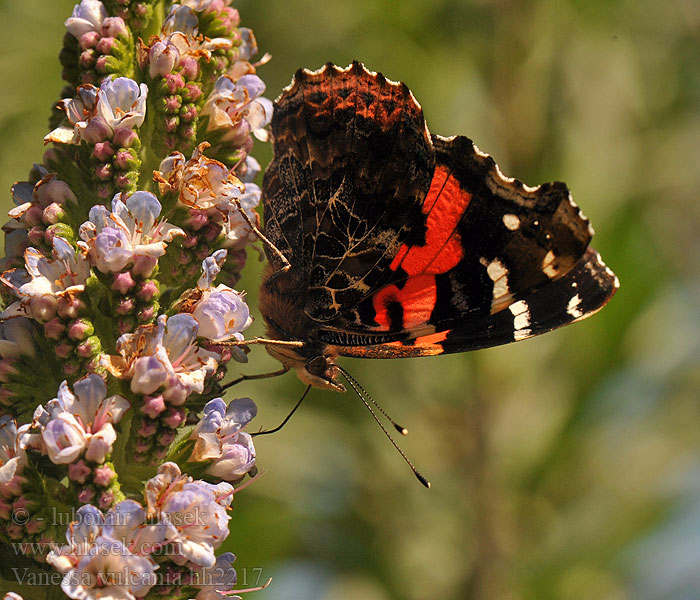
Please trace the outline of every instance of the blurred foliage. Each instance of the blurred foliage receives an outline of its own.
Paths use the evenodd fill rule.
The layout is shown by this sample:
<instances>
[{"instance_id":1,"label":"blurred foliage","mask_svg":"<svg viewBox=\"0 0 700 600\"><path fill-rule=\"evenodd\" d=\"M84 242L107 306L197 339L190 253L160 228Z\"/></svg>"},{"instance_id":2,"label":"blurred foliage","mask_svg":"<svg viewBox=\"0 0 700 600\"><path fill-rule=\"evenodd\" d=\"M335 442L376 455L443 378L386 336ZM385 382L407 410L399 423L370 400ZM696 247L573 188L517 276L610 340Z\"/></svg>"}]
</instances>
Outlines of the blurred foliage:
<instances>
[{"instance_id":1,"label":"blurred foliage","mask_svg":"<svg viewBox=\"0 0 700 600\"><path fill-rule=\"evenodd\" d=\"M259 71L274 98L299 66L317 68L329 60L344 65L357 58L391 78L405 81L422 104L432 132L468 135L498 160L503 172L531 183L564 179L598 230L594 243L623 284L610 305L589 321L530 341L471 354L404 361L346 361L342 364L411 432L401 446L433 483L430 492L420 487L355 396L314 392L291 423L277 435L256 439L260 465L267 473L236 499L228 548L238 554L239 585L248 587L273 576L272 586L254 595L261 600L429 599L648 600L696 598L700 590L700 207L700 4L695 0L479 0L407 0L305 1L237 0L245 24L254 28L262 52L271 52L273 60ZM0 1L5 40L0 65L4 85L0 100L0 175L3 189L25 176L32 160L39 160L49 109L61 87L56 56L72 1L19 2ZM276 426L304 389L291 373L280 379L242 383L234 393L254 397L260 407L258 426ZM246 373L274 370L277 365L259 348L253 351ZM242 284L255 307L260 265L251 264ZM256 156L265 163L271 154L259 143Z\"/></svg>"}]
</instances>

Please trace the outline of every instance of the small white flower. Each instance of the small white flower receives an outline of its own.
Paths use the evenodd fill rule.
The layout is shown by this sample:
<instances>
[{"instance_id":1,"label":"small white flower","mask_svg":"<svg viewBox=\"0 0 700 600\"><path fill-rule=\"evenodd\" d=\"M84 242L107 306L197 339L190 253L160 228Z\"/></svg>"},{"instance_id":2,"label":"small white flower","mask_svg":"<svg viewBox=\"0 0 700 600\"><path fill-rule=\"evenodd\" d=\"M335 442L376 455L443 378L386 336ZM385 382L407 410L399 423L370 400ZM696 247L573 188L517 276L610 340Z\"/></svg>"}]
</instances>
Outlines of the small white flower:
<instances>
[{"instance_id":1,"label":"small white flower","mask_svg":"<svg viewBox=\"0 0 700 600\"><path fill-rule=\"evenodd\" d=\"M165 254L167 245L175 236L186 235L182 229L163 221L156 221L162 208L159 202L153 194L143 191L136 191L123 203L121 194L116 194L113 200L111 212L102 205L96 205L90 209L89 218L80 228L80 237L90 245L90 255L98 269L104 273L122 271L137 255L156 259Z\"/></svg>"},{"instance_id":2,"label":"small white flower","mask_svg":"<svg viewBox=\"0 0 700 600\"><path fill-rule=\"evenodd\" d=\"M241 146L250 133L261 140L267 142L268 134L264 127L268 125L272 117L273 107L272 102L268 99L261 96L265 90L265 83L255 74L245 74L236 81L232 77L225 75L219 78L216 83L213 91L207 100L202 110L202 116L209 116L207 130L221 132L223 140L227 141L237 146Z\"/></svg>"},{"instance_id":3,"label":"small white flower","mask_svg":"<svg viewBox=\"0 0 700 600\"><path fill-rule=\"evenodd\" d=\"M131 390L135 393L150 395L163 386L163 398L172 405L181 405L192 392L199 393L203 391L205 378L216 370L221 355L203 349L196 343L198 328L197 320L189 314L178 314L168 318L164 315L160 315L156 328L143 328L133 334L123 334L117 342L117 348L122 355L127 366L121 377L131 377Z\"/></svg>"},{"instance_id":4,"label":"small white flower","mask_svg":"<svg viewBox=\"0 0 700 600\"><path fill-rule=\"evenodd\" d=\"M80 4L74 6L71 17L66 20L64 24L69 32L78 39L84 34L92 31L99 32L101 29L102 23L108 14L102 2L98 0L82 0Z\"/></svg>"},{"instance_id":5,"label":"small white flower","mask_svg":"<svg viewBox=\"0 0 700 600\"><path fill-rule=\"evenodd\" d=\"M111 128L124 127L132 128L139 127L143 124L145 117L147 92L149 87L143 83L139 85L135 81L125 77L119 77L113 80L107 77L101 84L97 106L97 114L103 117Z\"/></svg>"},{"instance_id":6,"label":"small white flower","mask_svg":"<svg viewBox=\"0 0 700 600\"><path fill-rule=\"evenodd\" d=\"M252 324L252 319L242 294L223 284L214 287L213 282L219 273L227 254L226 250L218 250L211 256L205 259L202 264L203 274L200 278L197 285L200 296L192 312L199 325L198 335L216 342L232 339L242 340L243 336L241 332Z\"/></svg>"},{"instance_id":7,"label":"small white flower","mask_svg":"<svg viewBox=\"0 0 700 600\"><path fill-rule=\"evenodd\" d=\"M56 398L46 404L49 419L44 418L45 423L42 430L42 438L51 461L57 464L66 464L74 462L84 451L86 460L101 464L111 451L117 436L112 423L118 423L130 405L126 399L119 395L106 397L106 385L99 375L91 374L73 383L74 395L70 390L66 381L62 382Z\"/></svg>"},{"instance_id":8,"label":"small white flower","mask_svg":"<svg viewBox=\"0 0 700 600\"><path fill-rule=\"evenodd\" d=\"M176 545L179 555L171 558L178 564L183 564L189 560L196 565L211 568L216 564L214 552L229 534L228 523L230 517L226 510L227 504L217 497L215 490L220 490L219 486L210 486L182 474L176 463L164 463L159 469L157 475L146 483L146 494L149 518L157 517L167 525L166 541Z\"/></svg>"},{"instance_id":9,"label":"small white flower","mask_svg":"<svg viewBox=\"0 0 700 600\"><path fill-rule=\"evenodd\" d=\"M229 481L238 481L255 466L255 450L251 436L241 430L255 417L257 410L255 403L249 398L234 399L227 407L221 398L216 398L207 403L204 408L204 413L190 437L196 441L190 460L195 461L214 460L205 473Z\"/></svg>"},{"instance_id":10,"label":"small white flower","mask_svg":"<svg viewBox=\"0 0 700 600\"><path fill-rule=\"evenodd\" d=\"M33 335L34 330L30 320L23 317L15 317L13 318L6 318L0 325L0 356L7 358L14 358L21 355L34 356L36 350Z\"/></svg>"},{"instance_id":11,"label":"small white flower","mask_svg":"<svg viewBox=\"0 0 700 600\"><path fill-rule=\"evenodd\" d=\"M24 425L18 430L16 423L12 417L3 415L0 419L0 484L9 482L15 475L21 472L26 463L26 454L20 443L20 434L30 426Z\"/></svg>"},{"instance_id":12,"label":"small white flower","mask_svg":"<svg viewBox=\"0 0 700 600\"><path fill-rule=\"evenodd\" d=\"M224 226L224 231L225 239L223 243L223 247L230 248L239 249L258 240L251 228L249 222L257 226L259 223L259 216L255 209L259 203L261 198L261 190L256 184L250 183L246 183L244 193L238 198L238 202L229 208ZM242 211L247 217L247 219L243 217Z\"/></svg>"}]
</instances>

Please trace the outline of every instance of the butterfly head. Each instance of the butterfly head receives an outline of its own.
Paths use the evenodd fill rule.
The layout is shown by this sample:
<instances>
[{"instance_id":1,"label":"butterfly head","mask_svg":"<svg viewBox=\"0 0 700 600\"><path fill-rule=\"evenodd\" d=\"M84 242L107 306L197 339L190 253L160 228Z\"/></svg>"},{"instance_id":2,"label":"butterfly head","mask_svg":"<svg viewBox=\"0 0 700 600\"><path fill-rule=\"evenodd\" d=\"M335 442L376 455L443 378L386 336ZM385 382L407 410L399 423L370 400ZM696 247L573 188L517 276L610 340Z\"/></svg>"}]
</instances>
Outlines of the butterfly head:
<instances>
[{"instance_id":1,"label":"butterfly head","mask_svg":"<svg viewBox=\"0 0 700 600\"><path fill-rule=\"evenodd\" d=\"M317 388L330 389L341 392L346 392L345 387L337 381L338 369L335 364L335 357L323 352L323 347L307 343L300 347L290 347L282 345L270 344L266 346L268 353L287 367L295 369L300 380L304 383Z\"/></svg>"}]
</instances>

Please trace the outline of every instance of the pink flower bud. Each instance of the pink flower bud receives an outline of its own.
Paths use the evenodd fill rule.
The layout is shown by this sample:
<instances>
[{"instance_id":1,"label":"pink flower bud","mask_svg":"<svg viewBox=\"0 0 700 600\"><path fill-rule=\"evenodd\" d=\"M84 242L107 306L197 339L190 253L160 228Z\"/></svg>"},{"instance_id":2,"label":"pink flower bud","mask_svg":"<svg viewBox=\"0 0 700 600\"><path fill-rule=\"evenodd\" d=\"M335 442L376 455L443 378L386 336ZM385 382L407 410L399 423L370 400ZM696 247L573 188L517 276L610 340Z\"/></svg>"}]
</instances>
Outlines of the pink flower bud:
<instances>
[{"instance_id":1,"label":"pink flower bud","mask_svg":"<svg viewBox=\"0 0 700 600\"><path fill-rule=\"evenodd\" d=\"M29 520L25 525L25 529L28 534L34 535L42 531L46 528L46 520L40 517L36 517Z\"/></svg>"},{"instance_id":2,"label":"pink flower bud","mask_svg":"<svg viewBox=\"0 0 700 600\"><path fill-rule=\"evenodd\" d=\"M65 375L71 377L76 375L82 370L82 366L79 360L74 358L63 362L62 366L62 370Z\"/></svg>"},{"instance_id":3,"label":"pink flower bud","mask_svg":"<svg viewBox=\"0 0 700 600\"><path fill-rule=\"evenodd\" d=\"M111 137L112 131L111 127L103 117L99 116L96 116L90 119L85 128L81 130L80 137L90 144L93 144L104 141Z\"/></svg>"},{"instance_id":4,"label":"pink flower bud","mask_svg":"<svg viewBox=\"0 0 700 600\"><path fill-rule=\"evenodd\" d=\"M166 409L165 403L162 395L155 396L144 396L144 404L140 407L141 412L154 419Z\"/></svg>"},{"instance_id":5,"label":"pink flower bud","mask_svg":"<svg viewBox=\"0 0 700 600\"><path fill-rule=\"evenodd\" d=\"M136 322L135 318L131 317L127 317L118 320L117 325L117 329L120 335L126 333L132 332L136 326Z\"/></svg>"},{"instance_id":6,"label":"pink flower bud","mask_svg":"<svg viewBox=\"0 0 700 600\"><path fill-rule=\"evenodd\" d=\"M114 182L118 189L123 190L127 190L131 185L133 176L128 173L121 173L115 177Z\"/></svg>"},{"instance_id":7,"label":"pink flower bud","mask_svg":"<svg viewBox=\"0 0 700 600\"><path fill-rule=\"evenodd\" d=\"M157 263L157 258L143 255L136 255L133 260L134 264L131 272L138 277L146 278L150 276L154 269Z\"/></svg>"},{"instance_id":8,"label":"pink flower bud","mask_svg":"<svg viewBox=\"0 0 700 600\"><path fill-rule=\"evenodd\" d=\"M152 320L156 315L156 308L152 306L148 306L137 313L137 321L140 323L146 323Z\"/></svg>"},{"instance_id":9,"label":"pink flower bud","mask_svg":"<svg viewBox=\"0 0 700 600\"><path fill-rule=\"evenodd\" d=\"M98 502L100 509L107 509L111 507L114 501L114 493L111 491L104 491L100 496Z\"/></svg>"},{"instance_id":10,"label":"pink flower bud","mask_svg":"<svg viewBox=\"0 0 700 600\"><path fill-rule=\"evenodd\" d=\"M133 150L122 149L118 151L114 160L114 165L119 169L123 171L131 170L137 167L138 161Z\"/></svg>"},{"instance_id":11,"label":"pink flower bud","mask_svg":"<svg viewBox=\"0 0 700 600\"><path fill-rule=\"evenodd\" d=\"M15 397L15 393L6 388L2 387L4 388L0 388L0 405L7 406L12 406L14 397Z\"/></svg>"},{"instance_id":12,"label":"pink flower bud","mask_svg":"<svg viewBox=\"0 0 700 600\"><path fill-rule=\"evenodd\" d=\"M120 294L125 295L135 284L135 282L130 271L126 271L115 274L114 281L112 285L112 289L119 292Z\"/></svg>"},{"instance_id":13,"label":"pink flower bud","mask_svg":"<svg viewBox=\"0 0 700 600\"><path fill-rule=\"evenodd\" d=\"M31 245L36 246L42 245L45 241L45 236L46 232L44 228L40 226L35 226L30 229L27 233L28 240Z\"/></svg>"},{"instance_id":14,"label":"pink flower bud","mask_svg":"<svg viewBox=\"0 0 700 600\"><path fill-rule=\"evenodd\" d=\"M137 291L136 296L142 301L146 302L150 302L159 292L158 282L155 280L147 280L142 282Z\"/></svg>"},{"instance_id":15,"label":"pink flower bud","mask_svg":"<svg viewBox=\"0 0 700 600\"><path fill-rule=\"evenodd\" d=\"M156 424L145 419L142 419L142 423L138 430L138 434L144 438L148 438L152 436L157 432L158 428Z\"/></svg>"},{"instance_id":16,"label":"pink flower bud","mask_svg":"<svg viewBox=\"0 0 700 600\"><path fill-rule=\"evenodd\" d=\"M55 224L62 220L65 216L65 212L62 206L58 203L54 202L44 209L42 217L43 224L50 225Z\"/></svg>"},{"instance_id":17,"label":"pink flower bud","mask_svg":"<svg viewBox=\"0 0 700 600\"><path fill-rule=\"evenodd\" d=\"M82 49L94 48L100 38L100 34L95 31L89 31L82 35L79 40L79 44Z\"/></svg>"},{"instance_id":18,"label":"pink flower bud","mask_svg":"<svg viewBox=\"0 0 700 600\"><path fill-rule=\"evenodd\" d=\"M162 419L166 426L172 429L177 428L185 422L186 412L184 408L180 407L178 408L174 407L170 407L167 411L165 415Z\"/></svg>"},{"instance_id":19,"label":"pink flower bud","mask_svg":"<svg viewBox=\"0 0 700 600\"><path fill-rule=\"evenodd\" d=\"M172 95L162 98L162 111L169 114L173 114L177 113L182 105L182 101L180 97L176 95Z\"/></svg>"},{"instance_id":20,"label":"pink flower bud","mask_svg":"<svg viewBox=\"0 0 700 600\"><path fill-rule=\"evenodd\" d=\"M79 344L76 349L76 354L82 358L88 358L94 356L100 352L101 348L101 344L99 338L96 336L91 336L84 341Z\"/></svg>"},{"instance_id":21,"label":"pink flower bud","mask_svg":"<svg viewBox=\"0 0 700 600\"><path fill-rule=\"evenodd\" d=\"M136 451L140 454L144 453L150 450L152 446L152 439L138 438L134 446Z\"/></svg>"},{"instance_id":22,"label":"pink flower bud","mask_svg":"<svg viewBox=\"0 0 700 600\"><path fill-rule=\"evenodd\" d=\"M116 305L115 310L116 314L121 315L125 315L132 312L135 306L135 302L133 298L126 297L119 300Z\"/></svg>"},{"instance_id":23,"label":"pink flower bud","mask_svg":"<svg viewBox=\"0 0 700 600\"><path fill-rule=\"evenodd\" d=\"M84 484L92 471L90 467L81 459L74 463L68 464L68 473L69 479L76 482L80 484Z\"/></svg>"},{"instance_id":24,"label":"pink flower bud","mask_svg":"<svg viewBox=\"0 0 700 600\"><path fill-rule=\"evenodd\" d=\"M107 163L103 163L95 167L95 177L101 181L108 181L112 179L113 173L113 168L111 164Z\"/></svg>"},{"instance_id":25,"label":"pink flower bud","mask_svg":"<svg viewBox=\"0 0 700 600\"><path fill-rule=\"evenodd\" d=\"M181 93L184 100L191 103L197 102L202 96L203 92L199 84L195 82L189 82Z\"/></svg>"},{"instance_id":26,"label":"pink flower bud","mask_svg":"<svg viewBox=\"0 0 700 600\"><path fill-rule=\"evenodd\" d=\"M116 475L113 469L108 465L103 465L96 468L94 472L93 482L98 486L104 488L108 487Z\"/></svg>"},{"instance_id":27,"label":"pink flower bud","mask_svg":"<svg viewBox=\"0 0 700 600\"><path fill-rule=\"evenodd\" d=\"M69 338L78 341L82 340L94 334L94 325L87 319L78 319L71 322L68 326L67 333Z\"/></svg>"},{"instance_id":28,"label":"pink flower bud","mask_svg":"<svg viewBox=\"0 0 700 600\"><path fill-rule=\"evenodd\" d=\"M16 523L10 523L7 527L6 532L8 537L13 540L18 540L22 538L24 534L23 525Z\"/></svg>"},{"instance_id":29,"label":"pink flower bud","mask_svg":"<svg viewBox=\"0 0 700 600\"><path fill-rule=\"evenodd\" d=\"M180 63L181 68L180 72L186 81L192 81L196 79L198 75L199 71L199 65L196 59L188 56L181 58Z\"/></svg>"},{"instance_id":30,"label":"pink flower bud","mask_svg":"<svg viewBox=\"0 0 700 600\"><path fill-rule=\"evenodd\" d=\"M209 217L205 211L192 210L190 213L190 216L186 224L195 231L197 231L207 224L209 221Z\"/></svg>"},{"instance_id":31,"label":"pink flower bud","mask_svg":"<svg viewBox=\"0 0 700 600\"><path fill-rule=\"evenodd\" d=\"M32 297L29 302L29 311L33 318L41 323L48 321L55 317L58 306L58 301L55 296L46 296Z\"/></svg>"},{"instance_id":32,"label":"pink flower bud","mask_svg":"<svg viewBox=\"0 0 700 600\"><path fill-rule=\"evenodd\" d=\"M84 487L78 492L77 496L80 503L86 504L91 502L95 495L95 490L91 487Z\"/></svg>"},{"instance_id":33,"label":"pink flower bud","mask_svg":"<svg viewBox=\"0 0 700 600\"><path fill-rule=\"evenodd\" d=\"M44 332L46 337L50 339L56 340L60 339L65 331L66 327L64 322L55 316L54 318L44 324Z\"/></svg>"},{"instance_id":34,"label":"pink flower bud","mask_svg":"<svg viewBox=\"0 0 700 600\"><path fill-rule=\"evenodd\" d=\"M164 446L168 446L172 443L176 436L176 432L173 430L167 430L162 432L157 436L156 440L159 445Z\"/></svg>"},{"instance_id":35,"label":"pink flower bud","mask_svg":"<svg viewBox=\"0 0 700 600\"><path fill-rule=\"evenodd\" d=\"M197 107L193 104L186 104L180 112L180 117L181 121L186 123L190 123L196 119L198 115Z\"/></svg>"},{"instance_id":36,"label":"pink flower bud","mask_svg":"<svg viewBox=\"0 0 700 600\"><path fill-rule=\"evenodd\" d=\"M93 149L92 156L98 160L102 162L106 162L114 156L115 152L114 148L110 141L96 143Z\"/></svg>"},{"instance_id":37,"label":"pink flower bud","mask_svg":"<svg viewBox=\"0 0 700 600\"><path fill-rule=\"evenodd\" d=\"M181 243L184 248L190 249L194 247L195 247L198 242L198 238L197 237L193 235L189 235L182 239Z\"/></svg>"},{"instance_id":38,"label":"pink flower bud","mask_svg":"<svg viewBox=\"0 0 700 600\"><path fill-rule=\"evenodd\" d=\"M131 148L135 142L138 138L138 134L132 129L127 127L119 127L114 131L113 141L116 147L125 148Z\"/></svg>"},{"instance_id":39,"label":"pink flower bud","mask_svg":"<svg viewBox=\"0 0 700 600\"><path fill-rule=\"evenodd\" d=\"M85 310L85 303L77 297L65 295L61 297L58 302L58 315L66 319L74 319L78 317L81 311Z\"/></svg>"},{"instance_id":40,"label":"pink flower bud","mask_svg":"<svg viewBox=\"0 0 700 600\"><path fill-rule=\"evenodd\" d=\"M129 35L129 30L124 20L120 17L106 17L103 22L101 30L102 36L117 38L128 39Z\"/></svg>"},{"instance_id":41,"label":"pink flower bud","mask_svg":"<svg viewBox=\"0 0 700 600\"><path fill-rule=\"evenodd\" d=\"M179 92L183 88L185 87L185 81L181 74L177 73L168 73L163 77L163 81L161 85L167 92L169 95L173 95Z\"/></svg>"},{"instance_id":42,"label":"pink flower bud","mask_svg":"<svg viewBox=\"0 0 700 600\"><path fill-rule=\"evenodd\" d=\"M87 49L82 52L79 57L78 62L80 67L85 70L93 68L96 62L96 53L94 49Z\"/></svg>"},{"instance_id":43,"label":"pink flower bud","mask_svg":"<svg viewBox=\"0 0 700 600\"><path fill-rule=\"evenodd\" d=\"M72 354L74 350L74 345L66 341L62 341L55 346L55 354L60 358L66 358Z\"/></svg>"},{"instance_id":44,"label":"pink flower bud","mask_svg":"<svg viewBox=\"0 0 700 600\"><path fill-rule=\"evenodd\" d=\"M164 124L164 128L166 132L173 132L178 128L179 124L179 116L170 116L164 118L163 122Z\"/></svg>"},{"instance_id":45,"label":"pink flower bud","mask_svg":"<svg viewBox=\"0 0 700 600\"><path fill-rule=\"evenodd\" d=\"M42 222L43 211L42 208L36 205L32 205L22 216L22 219L28 227L33 227L41 224Z\"/></svg>"}]
</instances>

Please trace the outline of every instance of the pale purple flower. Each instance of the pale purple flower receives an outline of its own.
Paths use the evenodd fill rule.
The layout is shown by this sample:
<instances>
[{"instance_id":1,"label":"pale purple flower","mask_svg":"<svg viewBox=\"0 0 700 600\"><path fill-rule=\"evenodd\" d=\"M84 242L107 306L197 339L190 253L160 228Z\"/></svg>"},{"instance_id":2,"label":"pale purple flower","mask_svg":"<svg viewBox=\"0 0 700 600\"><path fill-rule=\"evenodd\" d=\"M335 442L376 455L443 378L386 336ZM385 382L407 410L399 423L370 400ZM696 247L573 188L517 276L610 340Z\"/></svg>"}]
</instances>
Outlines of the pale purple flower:
<instances>
[{"instance_id":1,"label":"pale purple flower","mask_svg":"<svg viewBox=\"0 0 700 600\"><path fill-rule=\"evenodd\" d=\"M33 334L34 329L30 320L23 317L5 318L0 325L0 356L7 358L15 358L21 355L25 355L31 357L35 355L36 349Z\"/></svg>"},{"instance_id":2,"label":"pale purple flower","mask_svg":"<svg viewBox=\"0 0 700 600\"><path fill-rule=\"evenodd\" d=\"M22 314L22 308L26 307L30 316L39 321L47 321L55 316L59 297L71 296L83 291L85 282L90 275L90 267L87 257L87 246L82 242L78 242L79 253L63 238L56 235L53 239L53 258L47 258L39 251L31 247L26 250L24 255L26 271L21 269L6 271L0 279L7 286L21 299L20 303L12 304L2 315L6 317Z\"/></svg>"},{"instance_id":3,"label":"pale purple flower","mask_svg":"<svg viewBox=\"0 0 700 600\"><path fill-rule=\"evenodd\" d=\"M219 272L226 258L226 250L218 250L211 256L204 260L202 264L203 274L200 278L197 285L201 295L192 312L199 325L198 335L216 342L232 339L242 340L244 336L241 332L252 324L252 319L242 294L223 284L214 287L213 282Z\"/></svg>"},{"instance_id":4,"label":"pale purple flower","mask_svg":"<svg viewBox=\"0 0 700 600\"><path fill-rule=\"evenodd\" d=\"M174 405L181 405L192 392L199 393L203 391L205 378L213 373L218 366L219 354L205 350L196 344L198 325L195 318L188 314L178 314L168 318L164 315L159 316L156 328L143 328L132 334L123 334L117 342L117 348L124 358L128 367L120 376L131 378L131 390L135 393L149 395L164 387L162 394L166 401ZM137 342L144 344L142 348L137 348Z\"/></svg>"},{"instance_id":5,"label":"pale purple flower","mask_svg":"<svg viewBox=\"0 0 700 600\"><path fill-rule=\"evenodd\" d=\"M100 89L88 83L78 87L78 94L76 98L62 100L59 105L66 115L71 127L61 126L46 135L43 141L61 144L78 144L83 140L92 144L110 138L117 128L124 130L139 127L144 123L148 87L125 77L113 79L109 76L102 81Z\"/></svg>"},{"instance_id":6,"label":"pale purple flower","mask_svg":"<svg viewBox=\"0 0 700 600\"><path fill-rule=\"evenodd\" d=\"M155 571L158 567L150 558L133 554L120 542L105 536L99 536L80 558L79 562L65 574L60 587L68 597L77 600L133 600L145 596L157 581Z\"/></svg>"},{"instance_id":7,"label":"pale purple flower","mask_svg":"<svg viewBox=\"0 0 700 600\"><path fill-rule=\"evenodd\" d=\"M113 130L118 127L131 128L139 127L143 124L145 117L147 92L149 87L143 83L139 85L135 81L125 77L119 77L113 80L107 77L101 84L97 106L97 114L103 118Z\"/></svg>"},{"instance_id":8,"label":"pale purple flower","mask_svg":"<svg viewBox=\"0 0 700 600\"><path fill-rule=\"evenodd\" d=\"M252 230L249 223L257 224L259 218L255 208L259 204L261 197L261 190L255 183L246 183L244 192L238 199L237 203L229 208L224 225L224 232L225 238L223 242L223 246L229 248L239 249L257 240L257 237ZM242 212L246 215L247 219L243 216Z\"/></svg>"},{"instance_id":9,"label":"pale purple flower","mask_svg":"<svg viewBox=\"0 0 700 600\"><path fill-rule=\"evenodd\" d=\"M195 581L193 584L201 590L197 595L195 600L220 600L223 598L231 598L229 594L223 595L218 592L229 592L233 589L237 582L237 573L232 563L237 559L231 552L226 552L216 557L216 561L213 567L209 568L202 568L194 573Z\"/></svg>"},{"instance_id":10,"label":"pale purple flower","mask_svg":"<svg viewBox=\"0 0 700 600\"><path fill-rule=\"evenodd\" d=\"M255 466L255 450L251 436L241 430L255 417L257 410L255 403L249 398L234 399L227 407L222 398L215 398L207 403L204 408L204 414L190 436L196 442L190 460L195 461L214 460L205 472L226 481L238 481Z\"/></svg>"},{"instance_id":11,"label":"pale purple flower","mask_svg":"<svg viewBox=\"0 0 700 600\"><path fill-rule=\"evenodd\" d=\"M108 14L103 4L98 0L82 0L80 4L74 6L71 17L66 20L64 24L69 32L78 39L84 34L90 32L100 32L102 23Z\"/></svg>"},{"instance_id":12,"label":"pale purple flower","mask_svg":"<svg viewBox=\"0 0 700 600\"><path fill-rule=\"evenodd\" d=\"M211 52L215 50L228 50L234 45L229 38L207 38L199 35L199 19L191 7L180 4L175 4L171 8L162 28L163 35L174 40L177 34L182 34L184 37L177 41L181 56L186 54L196 57L201 54L208 61L211 57ZM187 46L182 46L184 41Z\"/></svg>"},{"instance_id":13,"label":"pale purple flower","mask_svg":"<svg viewBox=\"0 0 700 600\"><path fill-rule=\"evenodd\" d=\"M124 500L114 505L106 514L102 531L104 535L120 542L134 554L141 555L148 555L160 549L165 539L167 525L160 523L146 523L146 513L142 505L133 500Z\"/></svg>"},{"instance_id":14,"label":"pale purple flower","mask_svg":"<svg viewBox=\"0 0 700 600\"><path fill-rule=\"evenodd\" d=\"M182 474L176 463L165 463L159 467L157 475L146 483L146 494L148 517L158 518L167 525L166 542L172 542L176 547L179 555L171 558L178 564L183 564L189 560L196 565L210 568L215 565L216 558L214 553L228 535L228 522L230 518L226 510L227 504L222 504L215 491L218 487L206 485Z\"/></svg>"},{"instance_id":15,"label":"pale purple flower","mask_svg":"<svg viewBox=\"0 0 700 600\"><path fill-rule=\"evenodd\" d=\"M50 416L42 431L42 437L49 457L55 464L66 464L74 462L84 451L86 460L101 464L111 451L117 435L112 424L119 422L130 406L127 400L120 395L106 396L106 385L99 375L91 374L73 383L74 395L70 390L66 381L62 382L56 398L48 403L46 409Z\"/></svg>"},{"instance_id":16,"label":"pale purple flower","mask_svg":"<svg viewBox=\"0 0 700 600\"><path fill-rule=\"evenodd\" d=\"M76 520L69 524L66 534L67 545L53 549L47 556L47 562L53 566L61 573L68 573L78 564L81 558L95 542L101 533L104 517L102 513L97 507L90 505L82 505L76 512Z\"/></svg>"},{"instance_id":17,"label":"pale purple flower","mask_svg":"<svg viewBox=\"0 0 700 600\"><path fill-rule=\"evenodd\" d=\"M167 244L176 236L185 234L183 230L164 221L157 221L162 206L153 194L143 191L136 191L123 203L121 194L116 194L112 202L112 212L100 204L90 208L89 219L80 227L80 236L89 244L91 257L100 271L104 273L121 271L138 256L147 257L155 267L155 260L165 254Z\"/></svg>"},{"instance_id":18,"label":"pale purple flower","mask_svg":"<svg viewBox=\"0 0 700 600\"><path fill-rule=\"evenodd\" d=\"M215 131L221 134L223 140L241 147L250 133L262 141L267 141L268 134L264 127L268 125L272 117L273 107L272 102L268 99L261 96L265 90L265 83L256 74L245 74L236 81L230 76L224 75L217 80L213 91L207 100L202 110L202 116L209 116L207 131Z\"/></svg>"},{"instance_id":19,"label":"pale purple flower","mask_svg":"<svg viewBox=\"0 0 700 600\"><path fill-rule=\"evenodd\" d=\"M2 416L0 419L0 485L11 481L14 476L21 472L26 463L26 454L20 443L20 436L23 430L29 429L28 424L18 430L15 420L9 416Z\"/></svg>"}]
</instances>

